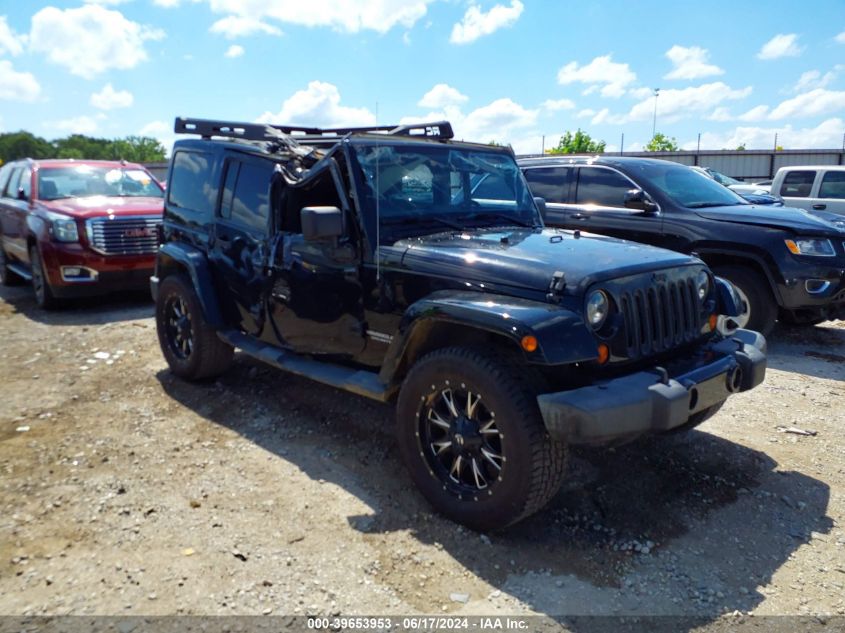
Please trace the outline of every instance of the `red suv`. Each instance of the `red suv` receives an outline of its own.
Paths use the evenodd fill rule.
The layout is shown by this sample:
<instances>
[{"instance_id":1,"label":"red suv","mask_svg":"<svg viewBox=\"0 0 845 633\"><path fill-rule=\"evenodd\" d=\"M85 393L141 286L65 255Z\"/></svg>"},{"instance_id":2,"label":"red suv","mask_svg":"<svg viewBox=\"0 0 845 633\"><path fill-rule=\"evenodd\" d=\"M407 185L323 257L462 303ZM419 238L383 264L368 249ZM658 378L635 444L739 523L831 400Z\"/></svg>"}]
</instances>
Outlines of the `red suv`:
<instances>
[{"instance_id":1,"label":"red suv","mask_svg":"<svg viewBox=\"0 0 845 633\"><path fill-rule=\"evenodd\" d=\"M77 160L26 160L9 163L0 168L0 283L8 285L19 279L31 280L39 307L53 307L59 299L102 294L113 291L147 287L153 271L163 207L163 188L143 166L124 162Z\"/></svg>"}]
</instances>

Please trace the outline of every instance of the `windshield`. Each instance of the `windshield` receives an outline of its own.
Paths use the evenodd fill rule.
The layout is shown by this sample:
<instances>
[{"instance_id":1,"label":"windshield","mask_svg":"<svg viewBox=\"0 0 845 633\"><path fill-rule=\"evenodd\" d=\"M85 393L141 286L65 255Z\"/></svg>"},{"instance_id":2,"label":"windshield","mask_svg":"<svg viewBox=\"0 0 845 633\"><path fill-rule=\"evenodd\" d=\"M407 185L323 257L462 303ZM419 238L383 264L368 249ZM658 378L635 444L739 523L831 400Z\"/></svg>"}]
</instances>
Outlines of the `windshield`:
<instances>
[{"instance_id":1,"label":"windshield","mask_svg":"<svg viewBox=\"0 0 845 633\"><path fill-rule=\"evenodd\" d=\"M738 180L725 175L717 171L713 170L708 170L711 175L716 182L725 186L743 184L742 182Z\"/></svg>"},{"instance_id":2,"label":"windshield","mask_svg":"<svg viewBox=\"0 0 845 633\"><path fill-rule=\"evenodd\" d=\"M357 146L356 151L364 182L363 204L375 212L377 202L382 228L392 235L399 231L407 233L409 228L416 226L430 231L432 225L459 229L483 226L539 226L540 220L533 199L512 156L498 152L441 146L383 146Z\"/></svg>"},{"instance_id":3,"label":"windshield","mask_svg":"<svg viewBox=\"0 0 845 633\"><path fill-rule=\"evenodd\" d=\"M67 167L43 168L38 171L38 197L42 200L53 200L68 198L101 196L120 197L163 197L163 190L147 171L137 168L119 168L103 166L76 165Z\"/></svg>"},{"instance_id":4,"label":"windshield","mask_svg":"<svg viewBox=\"0 0 845 633\"><path fill-rule=\"evenodd\" d=\"M748 204L748 202L731 190L687 167L667 162L663 165L657 165L655 161L642 170L649 181L665 195L677 204L689 208L698 208Z\"/></svg>"}]
</instances>

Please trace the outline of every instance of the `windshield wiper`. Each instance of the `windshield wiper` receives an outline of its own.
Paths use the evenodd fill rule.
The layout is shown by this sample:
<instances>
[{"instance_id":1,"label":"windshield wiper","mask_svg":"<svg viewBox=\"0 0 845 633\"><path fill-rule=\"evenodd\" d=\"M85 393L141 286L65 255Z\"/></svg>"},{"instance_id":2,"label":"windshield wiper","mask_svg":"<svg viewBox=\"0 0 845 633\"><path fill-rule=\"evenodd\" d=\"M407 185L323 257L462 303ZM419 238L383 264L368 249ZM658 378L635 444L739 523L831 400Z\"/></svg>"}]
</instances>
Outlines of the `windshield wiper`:
<instances>
[{"instance_id":1,"label":"windshield wiper","mask_svg":"<svg viewBox=\"0 0 845 633\"><path fill-rule=\"evenodd\" d=\"M466 217L469 219L496 218L505 220L509 223L515 224L519 226L533 228L537 226L536 224L504 213L494 212L480 212L474 213Z\"/></svg>"},{"instance_id":2,"label":"windshield wiper","mask_svg":"<svg viewBox=\"0 0 845 633\"><path fill-rule=\"evenodd\" d=\"M736 202L707 202L695 203L687 205L686 204L687 208L699 209L704 208L727 206L736 206L745 204L749 204L746 202L742 202L738 201Z\"/></svg>"}]
</instances>

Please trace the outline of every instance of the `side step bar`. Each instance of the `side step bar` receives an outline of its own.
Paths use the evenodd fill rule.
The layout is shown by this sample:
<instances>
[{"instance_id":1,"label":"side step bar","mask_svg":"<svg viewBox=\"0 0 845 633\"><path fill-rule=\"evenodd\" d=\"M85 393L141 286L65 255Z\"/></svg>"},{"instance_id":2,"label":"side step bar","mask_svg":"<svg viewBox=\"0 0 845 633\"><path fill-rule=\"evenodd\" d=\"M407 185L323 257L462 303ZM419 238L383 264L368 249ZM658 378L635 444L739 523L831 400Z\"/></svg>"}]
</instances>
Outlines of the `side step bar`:
<instances>
[{"instance_id":1,"label":"side step bar","mask_svg":"<svg viewBox=\"0 0 845 633\"><path fill-rule=\"evenodd\" d=\"M347 391L385 403L391 394L379 379L376 373L312 359L282 350L249 337L240 332L231 330L218 332L218 336L224 341L253 357L277 368Z\"/></svg>"},{"instance_id":2,"label":"side step bar","mask_svg":"<svg viewBox=\"0 0 845 633\"><path fill-rule=\"evenodd\" d=\"M27 281L32 281L32 272L20 264L16 263L8 263L7 266L8 269L13 272L20 277Z\"/></svg>"}]
</instances>

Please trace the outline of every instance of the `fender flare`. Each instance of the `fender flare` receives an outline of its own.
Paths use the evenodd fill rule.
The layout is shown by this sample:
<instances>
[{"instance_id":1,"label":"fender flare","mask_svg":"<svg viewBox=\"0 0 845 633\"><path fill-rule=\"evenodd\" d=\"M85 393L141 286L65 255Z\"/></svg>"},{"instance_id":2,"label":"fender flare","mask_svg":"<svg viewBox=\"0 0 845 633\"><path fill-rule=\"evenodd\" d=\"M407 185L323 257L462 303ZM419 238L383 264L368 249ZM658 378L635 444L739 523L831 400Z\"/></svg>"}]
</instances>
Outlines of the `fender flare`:
<instances>
[{"instance_id":1,"label":"fender flare","mask_svg":"<svg viewBox=\"0 0 845 633\"><path fill-rule=\"evenodd\" d=\"M206 322L213 327L222 328L225 324L220 308L216 291L212 279L207 259L204 253L198 249L190 246L171 242L161 246L158 252L156 260L156 277L159 283L172 274L182 271L186 272L190 278L198 297Z\"/></svg>"},{"instance_id":2,"label":"fender flare","mask_svg":"<svg viewBox=\"0 0 845 633\"><path fill-rule=\"evenodd\" d=\"M406 358L434 325L455 325L499 336L511 342L524 356L527 363L539 365L558 365L592 361L598 357L598 341L580 315L559 305L486 293L444 290L432 294L408 307L386 353L380 378L389 385L401 372ZM524 336L535 336L539 345L534 352L524 352L521 343Z\"/></svg>"}]
</instances>

